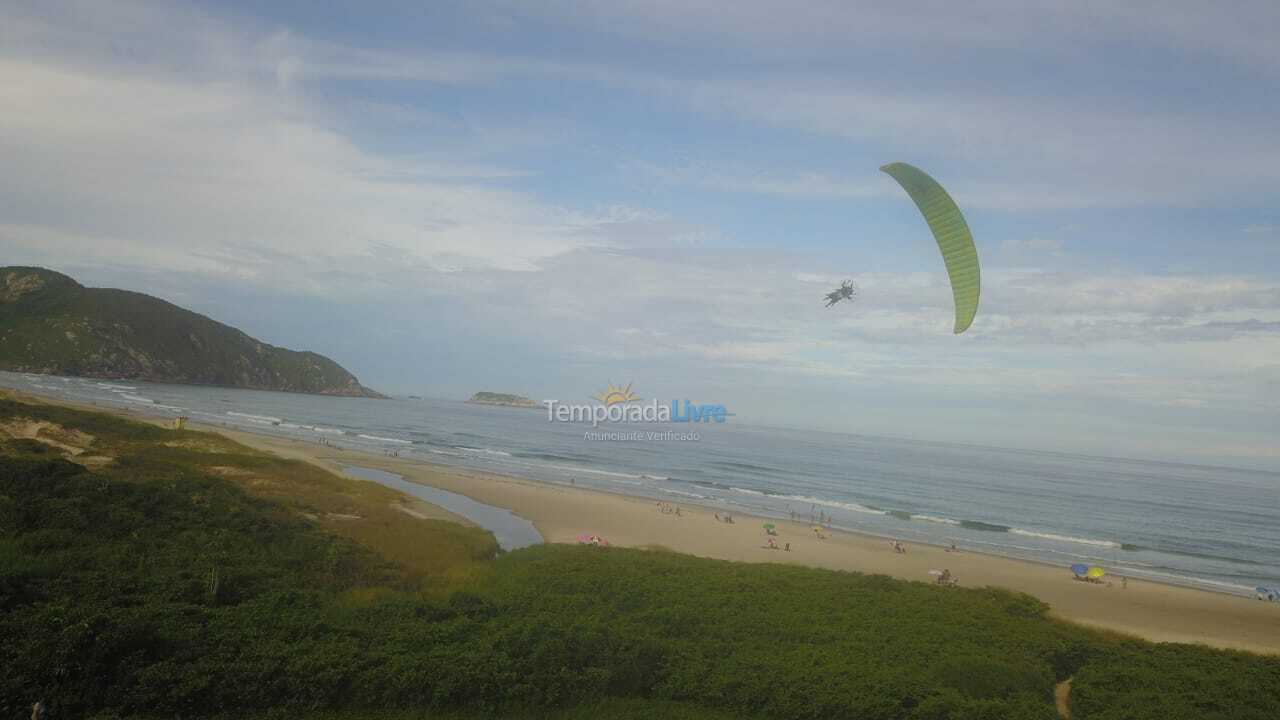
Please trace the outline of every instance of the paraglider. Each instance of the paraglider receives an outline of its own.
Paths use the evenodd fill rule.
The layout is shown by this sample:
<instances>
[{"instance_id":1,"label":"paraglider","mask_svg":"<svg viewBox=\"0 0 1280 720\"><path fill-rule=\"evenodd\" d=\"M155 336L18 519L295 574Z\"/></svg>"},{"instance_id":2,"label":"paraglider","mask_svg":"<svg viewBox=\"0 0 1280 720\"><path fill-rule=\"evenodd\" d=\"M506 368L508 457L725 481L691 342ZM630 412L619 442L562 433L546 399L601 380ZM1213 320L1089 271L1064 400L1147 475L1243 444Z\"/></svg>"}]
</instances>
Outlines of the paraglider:
<instances>
[{"instance_id":1,"label":"paraglider","mask_svg":"<svg viewBox=\"0 0 1280 720\"><path fill-rule=\"evenodd\" d=\"M857 289L850 280L845 280L839 288L825 295L826 301L826 307L830 307L843 300L853 301L857 293Z\"/></svg>"},{"instance_id":2,"label":"paraglider","mask_svg":"<svg viewBox=\"0 0 1280 720\"><path fill-rule=\"evenodd\" d=\"M945 190L930 176L912 165L897 162L879 168L898 182L914 202L927 222L943 256L952 289L955 308L954 333L959 334L969 328L976 314L980 292L980 269L976 249L967 224L958 207Z\"/></svg>"}]
</instances>

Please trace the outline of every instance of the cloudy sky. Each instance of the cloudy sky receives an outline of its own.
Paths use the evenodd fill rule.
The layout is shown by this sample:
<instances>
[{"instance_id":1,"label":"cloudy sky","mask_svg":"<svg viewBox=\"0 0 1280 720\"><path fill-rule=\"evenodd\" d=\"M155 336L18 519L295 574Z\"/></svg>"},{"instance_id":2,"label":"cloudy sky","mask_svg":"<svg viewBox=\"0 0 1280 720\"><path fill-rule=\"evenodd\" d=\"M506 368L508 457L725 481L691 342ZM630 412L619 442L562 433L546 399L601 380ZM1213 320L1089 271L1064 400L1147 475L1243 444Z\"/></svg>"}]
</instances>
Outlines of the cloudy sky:
<instances>
[{"instance_id":1,"label":"cloudy sky","mask_svg":"<svg viewBox=\"0 0 1280 720\"><path fill-rule=\"evenodd\" d=\"M1217 5L1185 2L777 3L752 0L620 0L608 3L486 1L366 3L245 3L0 2L0 264L44 264L91 284L143 290L225 321L274 344L323 351L381 390L459 398L481 389L582 401L609 382L633 382L641 396L725 403L744 422L1008 446L1280 468L1280 47L1280 6L1272 0ZM951 298L937 249L913 206L878 166L899 159L930 170L964 207L984 264L982 308L970 332L953 336ZM824 309L820 296L846 277L861 286L859 303Z\"/></svg>"}]
</instances>

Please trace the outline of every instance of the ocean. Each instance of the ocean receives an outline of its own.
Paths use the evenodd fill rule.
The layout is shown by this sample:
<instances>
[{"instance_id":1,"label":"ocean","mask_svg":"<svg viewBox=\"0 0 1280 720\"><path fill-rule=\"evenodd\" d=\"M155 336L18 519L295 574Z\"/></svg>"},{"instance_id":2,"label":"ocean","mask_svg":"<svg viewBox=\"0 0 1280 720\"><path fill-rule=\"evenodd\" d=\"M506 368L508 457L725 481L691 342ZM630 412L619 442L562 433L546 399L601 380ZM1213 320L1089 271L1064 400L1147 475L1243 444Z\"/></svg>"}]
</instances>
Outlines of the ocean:
<instances>
[{"instance_id":1,"label":"ocean","mask_svg":"<svg viewBox=\"0 0 1280 720\"><path fill-rule=\"evenodd\" d=\"M1250 470L761 427L735 417L722 424L602 427L598 430L697 431L699 440L587 440L589 425L548 422L546 410L474 405L446 400L344 398L219 388L0 373L0 386L78 402L189 417L196 422L371 451L526 478L778 518L822 519L835 528L1049 563L1066 568L1075 563L1099 565L1112 573L1252 597L1256 586L1280 587L1280 474Z\"/></svg>"}]
</instances>

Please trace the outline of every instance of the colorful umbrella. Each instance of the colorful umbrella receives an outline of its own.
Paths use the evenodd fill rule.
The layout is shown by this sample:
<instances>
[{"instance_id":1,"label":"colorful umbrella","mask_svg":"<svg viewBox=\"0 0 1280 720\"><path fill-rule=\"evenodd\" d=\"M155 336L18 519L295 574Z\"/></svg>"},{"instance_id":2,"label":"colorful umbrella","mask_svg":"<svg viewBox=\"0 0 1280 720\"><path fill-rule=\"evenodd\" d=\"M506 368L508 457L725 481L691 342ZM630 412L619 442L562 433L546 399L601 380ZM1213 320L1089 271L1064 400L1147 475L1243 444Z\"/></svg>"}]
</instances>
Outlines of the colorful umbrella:
<instances>
[{"instance_id":1,"label":"colorful umbrella","mask_svg":"<svg viewBox=\"0 0 1280 720\"><path fill-rule=\"evenodd\" d=\"M775 528L775 524L771 523L764 523L763 527L766 529L771 529Z\"/></svg>"},{"instance_id":2,"label":"colorful umbrella","mask_svg":"<svg viewBox=\"0 0 1280 720\"><path fill-rule=\"evenodd\" d=\"M1087 573L1087 577L1091 579L1099 579L1106 575L1105 570L1097 566L1093 566L1088 569Z\"/></svg>"},{"instance_id":3,"label":"colorful umbrella","mask_svg":"<svg viewBox=\"0 0 1280 720\"><path fill-rule=\"evenodd\" d=\"M1081 577L1085 576L1089 572L1089 567L1084 564L1073 564L1070 568L1074 575Z\"/></svg>"}]
</instances>

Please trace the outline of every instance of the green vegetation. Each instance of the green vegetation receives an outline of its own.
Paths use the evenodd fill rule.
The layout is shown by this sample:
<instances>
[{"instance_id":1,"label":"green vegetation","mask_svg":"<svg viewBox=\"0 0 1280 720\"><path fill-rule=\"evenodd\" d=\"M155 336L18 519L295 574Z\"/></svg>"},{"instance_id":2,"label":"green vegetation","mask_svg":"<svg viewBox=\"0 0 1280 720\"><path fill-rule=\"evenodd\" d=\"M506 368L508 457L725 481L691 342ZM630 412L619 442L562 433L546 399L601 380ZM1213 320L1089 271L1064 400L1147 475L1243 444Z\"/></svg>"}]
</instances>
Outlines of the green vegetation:
<instances>
[{"instance_id":1,"label":"green vegetation","mask_svg":"<svg viewBox=\"0 0 1280 720\"><path fill-rule=\"evenodd\" d=\"M306 464L266 457L216 436L166 429L68 409L0 400L0 439L43 422L33 438L0 440L0 658L0 715L15 716L39 698L63 717L259 716L333 718L685 718L1054 719L1053 686L1072 675L1075 718L1271 718L1280 704L1280 658L1134 641L1051 621L1043 604L1028 596L990 589L962 589L790 566L729 563L659 551L549 545L498 555L488 534L443 522L419 521L397 510L377 486L336 477Z\"/></svg>"},{"instance_id":2,"label":"green vegetation","mask_svg":"<svg viewBox=\"0 0 1280 720\"><path fill-rule=\"evenodd\" d=\"M67 276L41 268L5 267L0 268L0 369L16 371L117 379L121 378L322 394L380 397L335 362L317 353L292 351L265 344L236 329L151 296L122 290L86 288Z\"/></svg>"},{"instance_id":3,"label":"green vegetation","mask_svg":"<svg viewBox=\"0 0 1280 720\"><path fill-rule=\"evenodd\" d=\"M471 403L480 404L503 405L521 407L537 407L537 403L529 398L522 396L513 394L482 391L475 394L467 401Z\"/></svg>"}]
</instances>

